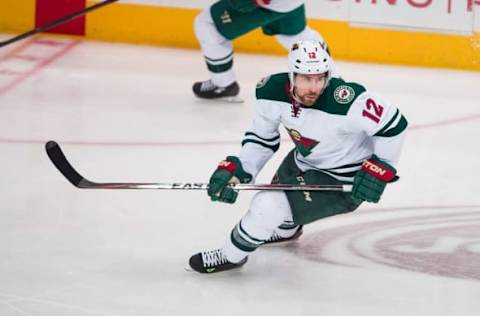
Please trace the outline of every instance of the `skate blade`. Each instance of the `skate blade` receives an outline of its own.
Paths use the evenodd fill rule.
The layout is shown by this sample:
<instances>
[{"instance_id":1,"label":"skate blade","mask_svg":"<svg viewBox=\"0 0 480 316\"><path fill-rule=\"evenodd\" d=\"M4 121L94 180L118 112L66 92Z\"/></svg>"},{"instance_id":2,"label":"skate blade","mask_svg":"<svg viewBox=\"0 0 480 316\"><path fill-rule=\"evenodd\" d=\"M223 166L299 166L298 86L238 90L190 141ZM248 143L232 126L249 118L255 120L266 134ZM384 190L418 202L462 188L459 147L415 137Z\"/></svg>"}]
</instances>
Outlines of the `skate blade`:
<instances>
[{"instance_id":1,"label":"skate blade","mask_svg":"<svg viewBox=\"0 0 480 316\"><path fill-rule=\"evenodd\" d=\"M232 104L239 103L244 103L245 101L241 98L238 96L232 96L228 97L225 97L210 99L201 98L197 97L198 100L202 100L200 101L211 103L209 102L218 103L234 103Z\"/></svg>"},{"instance_id":2,"label":"skate blade","mask_svg":"<svg viewBox=\"0 0 480 316\"><path fill-rule=\"evenodd\" d=\"M221 99L225 99L223 101L230 103L244 103L244 100L238 96L233 96L235 97L225 97Z\"/></svg>"}]
</instances>

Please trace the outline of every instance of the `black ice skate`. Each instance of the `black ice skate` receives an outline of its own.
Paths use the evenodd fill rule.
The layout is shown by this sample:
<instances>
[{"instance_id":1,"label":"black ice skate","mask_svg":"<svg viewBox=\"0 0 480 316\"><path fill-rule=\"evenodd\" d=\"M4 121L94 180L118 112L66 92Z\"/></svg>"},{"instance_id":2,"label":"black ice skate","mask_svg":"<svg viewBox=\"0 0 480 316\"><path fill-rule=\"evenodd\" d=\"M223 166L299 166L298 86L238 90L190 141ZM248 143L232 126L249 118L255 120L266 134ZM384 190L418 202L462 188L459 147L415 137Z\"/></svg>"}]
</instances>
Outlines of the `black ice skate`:
<instances>
[{"instance_id":1,"label":"black ice skate","mask_svg":"<svg viewBox=\"0 0 480 316\"><path fill-rule=\"evenodd\" d=\"M211 273L224 271L229 270L240 267L247 262L247 257L238 263L232 263L228 261L222 249L217 249L215 250L202 252L194 255L190 258L189 263L190 267L194 270L200 273Z\"/></svg>"},{"instance_id":2,"label":"black ice skate","mask_svg":"<svg viewBox=\"0 0 480 316\"><path fill-rule=\"evenodd\" d=\"M295 233L290 237L282 237L275 232L273 234L270 238L266 240L264 244L270 244L283 242L296 240L297 239L303 234L303 225L300 225L297 229Z\"/></svg>"},{"instance_id":3,"label":"black ice skate","mask_svg":"<svg viewBox=\"0 0 480 316\"><path fill-rule=\"evenodd\" d=\"M203 99L216 100L220 100L237 103L242 102L244 101L238 97L239 91L239 86L236 81L226 87L222 87L216 86L210 79L205 81L199 82L194 83L192 88L195 95L199 98Z\"/></svg>"}]
</instances>

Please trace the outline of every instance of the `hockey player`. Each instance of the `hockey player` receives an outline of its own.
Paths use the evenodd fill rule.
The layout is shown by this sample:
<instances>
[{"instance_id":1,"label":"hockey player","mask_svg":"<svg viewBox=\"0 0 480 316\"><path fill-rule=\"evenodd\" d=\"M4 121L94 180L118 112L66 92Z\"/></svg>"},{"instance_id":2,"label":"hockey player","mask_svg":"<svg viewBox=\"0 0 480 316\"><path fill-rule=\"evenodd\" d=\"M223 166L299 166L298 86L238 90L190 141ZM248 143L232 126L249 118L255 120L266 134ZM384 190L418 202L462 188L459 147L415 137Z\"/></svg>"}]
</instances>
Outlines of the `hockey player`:
<instances>
[{"instance_id":1,"label":"hockey player","mask_svg":"<svg viewBox=\"0 0 480 316\"><path fill-rule=\"evenodd\" d=\"M407 128L407 121L397 108L381 97L369 91L362 85L331 77L329 56L318 42L300 41L292 46L288 56L289 72L276 74L262 79L256 86L256 112L251 129L246 132L239 156L229 156L220 163L210 179L208 194L213 201L234 203L239 193L226 185L233 182L251 183L265 164L279 148L280 142L279 128L282 124L296 146L285 158L275 174L273 182L285 184L323 184L327 185L353 184L352 192L306 191L261 191L253 197L248 212L233 229L223 248L202 252L191 257L189 263L194 270L203 273L217 272L239 267L247 261L247 256L264 243L288 241L299 237L302 232L302 226L322 218L353 211L364 201L378 203L387 184L397 180L395 165L398 160Z\"/></svg>"},{"instance_id":2,"label":"hockey player","mask_svg":"<svg viewBox=\"0 0 480 316\"><path fill-rule=\"evenodd\" d=\"M210 80L194 83L193 92L197 97L205 99L225 99L235 102L241 101L237 96L239 92L239 88L233 69L233 51L232 40L237 38L261 26L264 34L274 36L280 44L288 50L294 42L308 39L324 42L319 33L307 26L305 13L304 0L221 0L214 3L196 17L194 25L195 34L201 46L210 75Z\"/></svg>"}]
</instances>

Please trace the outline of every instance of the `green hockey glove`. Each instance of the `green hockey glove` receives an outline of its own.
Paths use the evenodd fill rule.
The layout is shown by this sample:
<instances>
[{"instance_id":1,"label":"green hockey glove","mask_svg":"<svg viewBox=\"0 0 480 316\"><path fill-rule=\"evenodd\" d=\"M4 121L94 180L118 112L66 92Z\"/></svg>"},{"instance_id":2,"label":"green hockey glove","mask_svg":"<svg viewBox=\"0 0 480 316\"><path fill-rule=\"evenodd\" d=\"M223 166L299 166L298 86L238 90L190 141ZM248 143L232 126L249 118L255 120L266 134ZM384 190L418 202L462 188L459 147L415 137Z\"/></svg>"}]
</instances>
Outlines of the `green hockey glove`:
<instances>
[{"instance_id":1,"label":"green hockey glove","mask_svg":"<svg viewBox=\"0 0 480 316\"><path fill-rule=\"evenodd\" d=\"M254 10L254 9L258 7L257 0L227 0L228 3L231 8L239 12L244 13L250 12Z\"/></svg>"},{"instance_id":2,"label":"green hockey glove","mask_svg":"<svg viewBox=\"0 0 480 316\"><path fill-rule=\"evenodd\" d=\"M238 192L228 186L229 183L249 183L252 179L252 175L244 171L240 160L234 156L228 156L225 160L221 161L209 180L209 187L207 192L212 201L218 201L228 203L234 203L238 195Z\"/></svg>"},{"instance_id":3,"label":"green hockey glove","mask_svg":"<svg viewBox=\"0 0 480 316\"><path fill-rule=\"evenodd\" d=\"M396 176L396 168L378 158L375 154L370 159L363 161L362 168L355 174L352 192L352 197L359 200L376 203L379 202L381 196L384 191L386 184L398 180L398 176Z\"/></svg>"}]
</instances>

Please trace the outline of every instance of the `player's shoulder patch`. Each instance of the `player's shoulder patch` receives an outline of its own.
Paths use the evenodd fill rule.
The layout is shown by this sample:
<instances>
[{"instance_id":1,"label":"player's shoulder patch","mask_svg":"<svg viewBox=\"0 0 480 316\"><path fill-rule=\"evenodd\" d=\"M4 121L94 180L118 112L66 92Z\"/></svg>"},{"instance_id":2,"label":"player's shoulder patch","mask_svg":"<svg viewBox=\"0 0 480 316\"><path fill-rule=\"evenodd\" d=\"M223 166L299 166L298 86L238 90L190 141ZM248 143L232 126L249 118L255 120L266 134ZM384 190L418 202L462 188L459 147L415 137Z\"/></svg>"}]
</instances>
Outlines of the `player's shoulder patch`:
<instances>
[{"instance_id":1,"label":"player's shoulder patch","mask_svg":"<svg viewBox=\"0 0 480 316\"><path fill-rule=\"evenodd\" d=\"M318 102L319 103L318 108L324 111L332 114L343 115L347 114L351 106L356 99L360 95L367 90L361 85L353 82L347 82L340 78L332 78L329 83L327 88L321 97Z\"/></svg>"},{"instance_id":2,"label":"player's shoulder patch","mask_svg":"<svg viewBox=\"0 0 480 316\"><path fill-rule=\"evenodd\" d=\"M340 104L347 104L354 100L356 95L355 94L355 90L351 87L348 85L341 85L337 87L336 87L333 93L335 101Z\"/></svg>"},{"instance_id":3,"label":"player's shoulder patch","mask_svg":"<svg viewBox=\"0 0 480 316\"><path fill-rule=\"evenodd\" d=\"M287 87L289 81L288 77L288 73L277 73L263 78L257 83L256 88L256 98L276 101L286 102L290 102L288 95Z\"/></svg>"},{"instance_id":4,"label":"player's shoulder patch","mask_svg":"<svg viewBox=\"0 0 480 316\"><path fill-rule=\"evenodd\" d=\"M346 105L350 106L355 100L359 95L366 91L365 87L355 82L348 82L340 78L334 78L330 81L329 90L330 96L335 103L339 106Z\"/></svg>"},{"instance_id":5,"label":"player's shoulder patch","mask_svg":"<svg viewBox=\"0 0 480 316\"><path fill-rule=\"evenodd\" d=\"M362 93L366 90L363 86L357 83L353 82L347 82L340 78L332 78L330 85L330 93L332 93L333 100L340 105L349 105Z\"/></svg>"}]
</instances>

